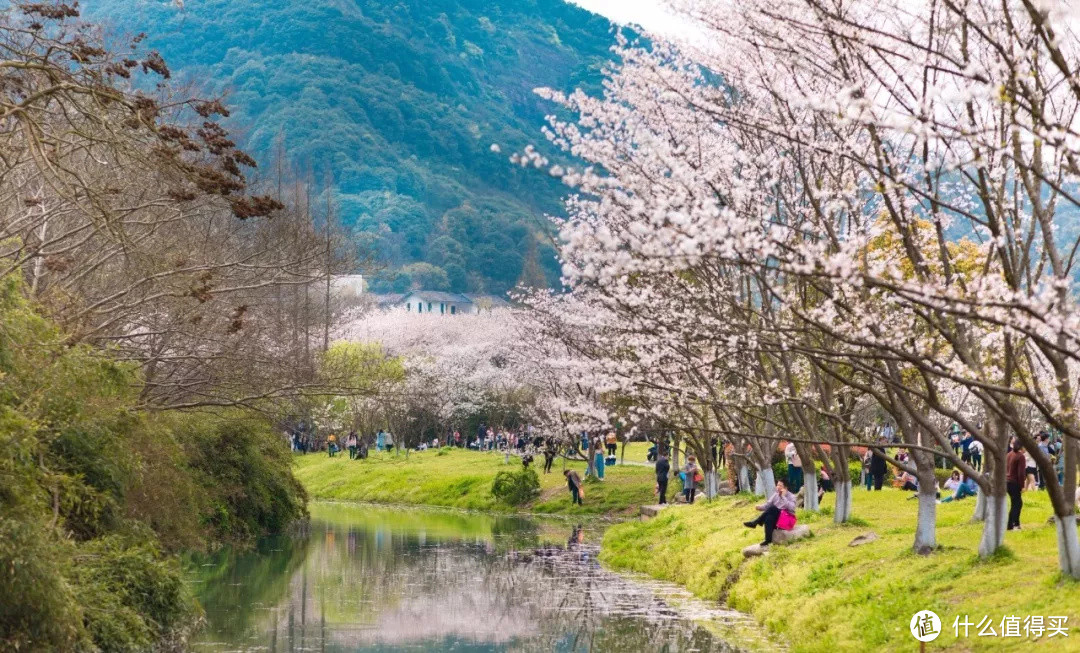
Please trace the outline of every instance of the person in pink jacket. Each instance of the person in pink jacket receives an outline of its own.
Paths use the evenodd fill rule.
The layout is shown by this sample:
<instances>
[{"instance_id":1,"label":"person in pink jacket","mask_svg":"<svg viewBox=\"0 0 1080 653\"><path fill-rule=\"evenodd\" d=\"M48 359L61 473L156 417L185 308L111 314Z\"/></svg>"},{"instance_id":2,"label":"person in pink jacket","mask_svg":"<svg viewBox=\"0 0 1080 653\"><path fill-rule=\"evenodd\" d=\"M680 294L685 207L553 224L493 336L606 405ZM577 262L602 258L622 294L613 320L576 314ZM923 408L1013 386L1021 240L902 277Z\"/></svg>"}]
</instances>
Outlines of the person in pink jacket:
<instances>
[{"instance_id":1,"label":"person in pink jacket","mask_svg":"<svg viewBox=\"0 0 1080 653\"><path fill-rule=\"evenodd\" d=\"M763 504L756 508L762 513L755 519L743 523L747 528L754 528L763 524L765 531L765 538L761 545L766 546L772 543L773 533L783 512L790 513L793 517L796 506L795 496L789 491L783 481L777 481L775 493Z\"/></svg>"}]
</instances>

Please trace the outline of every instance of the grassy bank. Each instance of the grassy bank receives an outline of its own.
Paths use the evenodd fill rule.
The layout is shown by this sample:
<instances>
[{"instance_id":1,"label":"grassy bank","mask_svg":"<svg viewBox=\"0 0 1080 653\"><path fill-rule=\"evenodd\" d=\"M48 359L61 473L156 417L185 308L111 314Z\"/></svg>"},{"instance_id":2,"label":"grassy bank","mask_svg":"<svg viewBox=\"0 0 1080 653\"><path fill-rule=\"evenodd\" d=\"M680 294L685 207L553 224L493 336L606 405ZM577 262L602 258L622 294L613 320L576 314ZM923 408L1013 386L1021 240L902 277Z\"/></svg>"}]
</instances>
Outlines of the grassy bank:
<instances>
[{"instance_id":1,"label":"grassy bank","mask_svg":"<svg viewBox=\"0 0 1080 653\"><path fill-rule=\"evenodd\" d=\"M640 505L653 502L654 473L650 467L630 465L607 466L604 483L586 483L584 506L572 506L562 472L564 461L557 460L550 475L542 473L542 457L537 461L542 493L537 500L522 506L508 506L497 501L491 494L492 481L499 471L521 469L520 461L513 456L507 466L501 453L482 453L457 449L444 449L440 451L413 452L409 455L373 454L366 460L350 460L346 454L331 458L324 454L297 455L294 459L294 472L313 499L439 506L498 512L531 512L544 514L621 515L637 514ZM564 464L584 475L585 462L570 462ZM634 457L644 458L644 453L634 448Z\"/></svg>"},{"instance_id":2,"label":"grassy bank","mask_svg":"<svg viewBox=\"0 0 1080 653\"><path fill-rule=\"evenodd\" d=\"M914 651L918 644L909 633L910 616L922 609L934 610L942 619L942 634L927 650L1080 650L1080 583L1062 579L1057 570L1055 530L1045 522L1052 512L1042 493L1024 493L1023 530L1006 534L1007 551L987 562L976 557L981 525L970 523L972 500L938 505L938 540L942 549L925 558L910 552L918 503L896 489L879 492L856 491L853 505L858 525L835 526L828 515L799 514L800 523L810 524L814 537L791 545L774 547L766 557L744 561L740 549L761 540L763 531L746 529L741 522L754 516L754 500L741 497L722 498L708 504L672 507L652 521L615 524L605 533L601 558L608 566L682 584L702 599L716 599L725 593L731 607L752 614L767 630L788 642L794 651ZM1000 637L1002 616L1012 617L1068 615L1069 638ZM967 638L953 636L953 619L965 616L977 625L987 615L999 637L978 637L973 626ZM873 530L881 539L859 547L848 546L853 537ZM831 494L823 504L831 508Z\"/></svg>"}]
</instances>

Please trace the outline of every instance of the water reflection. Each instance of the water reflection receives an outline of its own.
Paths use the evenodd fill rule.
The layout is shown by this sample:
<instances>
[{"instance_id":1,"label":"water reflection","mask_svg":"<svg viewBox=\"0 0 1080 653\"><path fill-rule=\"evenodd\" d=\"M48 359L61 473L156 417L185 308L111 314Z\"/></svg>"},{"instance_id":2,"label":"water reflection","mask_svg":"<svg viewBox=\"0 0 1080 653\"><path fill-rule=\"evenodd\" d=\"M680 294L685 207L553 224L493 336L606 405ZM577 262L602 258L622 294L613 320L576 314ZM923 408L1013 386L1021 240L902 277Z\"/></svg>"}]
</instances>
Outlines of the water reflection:
<instances>
[{"instance_id":1,"label":"water reflection","mask_svg":"<svg viewBox=\"0 0 1080 653\"><path fill-rule=\"evenodd\" d=\"M306 537L268 541L256 551L239 555L226 552L192 563L196 593L206 610L208 626L195 649L219 651L316 651L453 650L457 651L732 650L703 627L685 618L688 610L696 620L731 619L732 614L680 597L677 610L655 584L637 583L603 570L596 561L597 548L586 530L511 518L330 504L314 505L311 531Z\"/></svg>"}]
</instances>

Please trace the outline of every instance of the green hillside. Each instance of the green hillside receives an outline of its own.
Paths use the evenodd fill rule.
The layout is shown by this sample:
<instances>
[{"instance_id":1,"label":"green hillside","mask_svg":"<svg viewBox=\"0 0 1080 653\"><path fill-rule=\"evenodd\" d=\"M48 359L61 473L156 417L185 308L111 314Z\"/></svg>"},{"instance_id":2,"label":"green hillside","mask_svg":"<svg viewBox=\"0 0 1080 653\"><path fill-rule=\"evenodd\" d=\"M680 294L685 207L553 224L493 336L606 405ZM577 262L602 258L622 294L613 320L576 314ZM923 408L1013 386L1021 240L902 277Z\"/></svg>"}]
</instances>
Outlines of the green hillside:
<instances>
[{"instance_id":1,"label":"green hillside","mask_svg":"<svg viewBox=\"0 0 1080 653\"><path fill-rule=\"evenodd\" d=\"M124 33L146 32L148 45L161 51L176 76L225 94L234 113L230 124L260 162L270 160L279 137L290 161L301 170L311 169L319 180L329 168L338 184L343 220L374 237L378 251L390 268L381 286L403 289L410 281L457 291L503 292L518 280L533 237L547 229L542 213L559 211L564 187L541 173L509 165L508 154L543 139L538 130L551 107L531 92L537 86L596 89L613 39L607 20L559 0L270 0L255 2L228 0L188 0L182 4L162 0L99 0L86 4L86 15ZM553 249L539 238L536 252L550 283L558 278Z\"/></svg>"}]
</instances>

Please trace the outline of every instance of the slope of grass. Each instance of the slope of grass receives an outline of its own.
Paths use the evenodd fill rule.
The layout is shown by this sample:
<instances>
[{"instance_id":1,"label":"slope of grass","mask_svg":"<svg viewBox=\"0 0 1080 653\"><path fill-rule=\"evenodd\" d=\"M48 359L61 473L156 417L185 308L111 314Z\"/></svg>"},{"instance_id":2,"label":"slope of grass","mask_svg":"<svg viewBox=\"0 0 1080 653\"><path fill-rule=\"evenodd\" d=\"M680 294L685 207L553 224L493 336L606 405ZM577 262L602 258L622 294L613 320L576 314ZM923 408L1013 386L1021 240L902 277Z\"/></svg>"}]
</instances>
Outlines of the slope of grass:
<instances>
[{"instance_id":1,"label":"slope of grass","mask_svg":"<svg viewBox=\"0 0 1080 653\"><path fill-rule=\"evenodd\" d=\"M1062 578L1057 570L1055 527L1045 524L1052 511L1043 493L1024 493L1023 531L1007 533L1005 550L991 560L980 560L976 553L982 525L970 523L973 500L938 505L938 551L924 558L910 552L918 503L899 490L857 491L853 502L858 525L835 526L828 515L799 514L799 521L810 525L814 537L786 546L777 546L764 557L744 560L740 549L761 540L763 531L746 529L741 522L755 515L753 498L737 496L670 508L654 520L613 525L604 536L601 559L606 565L682 584L699 597L717 600L724 592L731 607L751 614L771 633L788 641L793 651L914 651L918 644L909 633L910 616L922 609L934 610L942 619L942 634L927 650L1080 650L1080 583ZM1068 616L1069 638L1000 637L1003 616ZM999 637L978 637L974 627L967 638L953 635L953 620L966 615L974 624L989 616ZM873 530L881 539L859 547L848 546L853 537ZM833 502L829 494L824 503L827 513Z\"/></svg>"},{"instance_id":2,"label":"slope of grass","mask_svg":"<svg viewBox=\"0 0 1080 653\"><path fill-rule=\"evenodd\" d=\"M604 482L586 482L584 506L573 506L562 474L563 462L558 460L550 474L542 474L542 457L537 461L542 493L535 502L518 507L503 505L491 495L492 480L499 471L520 469L520 461L512 456L507 466L501 453L481 453L456 449L414 452L409 455L374 454L365 460L350 460L346 454L330 458L325 454L298 455L294 459L294 472L313 499L441 506L499 512L534 512L548 514L628 515L637 513L640 505L654 502L654 479L651 467L630 465L607 467ZM565 465L584 475L585 462L570 462Z\"/></svg>"}]
</instances>

